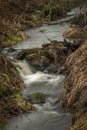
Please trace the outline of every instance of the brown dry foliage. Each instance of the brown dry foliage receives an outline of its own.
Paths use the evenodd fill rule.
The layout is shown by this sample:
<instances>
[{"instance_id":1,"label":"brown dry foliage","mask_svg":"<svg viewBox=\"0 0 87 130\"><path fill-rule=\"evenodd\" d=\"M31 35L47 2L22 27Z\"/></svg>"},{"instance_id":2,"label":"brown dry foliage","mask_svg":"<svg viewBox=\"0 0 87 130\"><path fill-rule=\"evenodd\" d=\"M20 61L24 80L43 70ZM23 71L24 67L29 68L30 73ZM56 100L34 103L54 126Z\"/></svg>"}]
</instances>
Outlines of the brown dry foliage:
<instances>
[{"instance_id":1,"label":"brown dry foliage","mask_svg":"<svg viewBox=\"0 0 87 130\"><path fill-rule=\"evenodd\" d=\"M74 121L75 123L72 129L70 130L86 130L87 126L86 120L87 122L87 115L86 117L87 113L87 41L86 39L85 43L82 44L82 46L69 56L66 61L66 65L69 72L68 79L69 91L67 95L67 105L73 109L75 111L73 112L78 111L80 113L80 117L79 118L77 117Z\"/></svg>"}]
</instances>

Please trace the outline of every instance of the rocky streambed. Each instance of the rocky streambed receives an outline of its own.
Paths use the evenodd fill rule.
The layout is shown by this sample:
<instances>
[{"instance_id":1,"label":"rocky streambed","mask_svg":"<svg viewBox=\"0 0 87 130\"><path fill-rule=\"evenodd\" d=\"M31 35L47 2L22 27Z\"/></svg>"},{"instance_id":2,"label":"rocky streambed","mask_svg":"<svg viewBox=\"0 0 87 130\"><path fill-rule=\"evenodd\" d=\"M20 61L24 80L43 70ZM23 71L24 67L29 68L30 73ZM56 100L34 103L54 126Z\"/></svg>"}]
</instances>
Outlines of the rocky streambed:
<instances>
[{"instance_id":1,"label":"rocky streambed","mask_svg":"<svg viewBox=\"0 0 87 130\"><path fill-rule=\"evenodd\" d=\"M86 44L85 42L85 46L81 46L80 49L78 49L80 45L76 42L67 42L63 37L63 33L65 29L69 27L69 23L63 23L60 25L53 25L49 26L45 25L41 28L28 31L26 32L30 35L31 33L31 39L29 39L19 44L15 45L13 50L9 49L4 50L4 53L8 55L13 61L13 63L16 67L19 72L19 74L24 82L26 88L20 93L22 97L33 104L35 111L30 112L32 113L27 113L23 115L15 117L6 125L6 129L12 130L39 130L37 129L46 130L65 130L69 129L72 123L71 119L72 117L70 112L69 111L62 108L62 102L61 98L65 100L68 107L70 109L72 105L75 108L75 105L72 104L77 101L78 102L80 96L76 96L79 95L78 87L74 87L71 85L76 85L77 81L73 77L73 75L77 74L79 78L79 72L78 74L77 71L78 69L78 64L78 60L82 62L84 58L84 56L82 56L82 61L78 58L76 63L76 58L77 57L73 58L78 54L82 54L82 49L85 50L84 55L86 54ZM73 122L75 122L77 118L77 117L81 117L80 120L81 124L81 118L86 119L86 115L85 117L83 112L82 118L80 115L82 111L79 111L79 114L75 112L75 116L73 118ZM64 72L65 74L67 69L71 80L69 80L65 81L65 77ZM65 96L61 97L61 95L65 90L64 87L66 88L67 92L67 97ZM44 37L46 41L50 42L50 43L42 45L42 48L41 45L43 40L44 42ZM78 124L78 120L77 120L76 124L77 125L72 128L72 130L78 128L78 130L79 130ZM70 57L66 60L67 56L71 54L69 53L72 53ZM74 67L72 62L74 59L75 61ZM63 66L65 62L66 61L66 67ZM81 72L85 70L84 66ZM63 27L62 32L60 27ZM67 63L70 63L70 68ZM52 38L56 35L56 38ZM46 33L46 28L48 32ZM40 47L38 48L33 48L35 47ZM85 126L81 128L86 128ZM57 37L58 39L59 41L57 41ZM61 42L59 42L60 40L61 38ZM29 47L29 49L25 48ZM49 32L48 30L49 27ZM82 78L83 79L84 75ZM85 111L86 109L83 110Z\"/></svg>"},{"instance_id":2,"label":"rocky streambed","mask_svg":"<svg viewBox=\"0 0 87 130\"><path fill-rule=\"evenodd\" d=\"M63 109L62 106L61 98L62 98L61 94L63 93L64 89L64 81L65 77L62 73L62 71L60 75L59 72L59 71L65 60L65 59L69 52L67 46L63 43L65 42L58 42L55 40L50 43L46 44L45 43L42 47L36 48L32 48L23 50L19 52L15 49L17 46L13 49L12 53L10 48L7 53L8 55L12 60L13 63L16 67L19 72L20 75L22 80L23 80L26 87L21 93L20 93L22 97L28 101L33 104L34 109L35 110L30 112L32 113L27 113L23 115L15 117L6 125L6 128L10 130L26 130L30 129L35 130L41 129L42 130L48 130L52 129L55 130L59 129L60 130L64 130L70 128L71 124L71 113ZM16 57L15 52L15 50L17 54L18 53ZM59 55L59 59L58 57L57 55ZM69 46L71 46L70 43ZM20 46L21 48L21 43ZM12 57L14 58L13 60Z\"/></svg>"}]
</instances>

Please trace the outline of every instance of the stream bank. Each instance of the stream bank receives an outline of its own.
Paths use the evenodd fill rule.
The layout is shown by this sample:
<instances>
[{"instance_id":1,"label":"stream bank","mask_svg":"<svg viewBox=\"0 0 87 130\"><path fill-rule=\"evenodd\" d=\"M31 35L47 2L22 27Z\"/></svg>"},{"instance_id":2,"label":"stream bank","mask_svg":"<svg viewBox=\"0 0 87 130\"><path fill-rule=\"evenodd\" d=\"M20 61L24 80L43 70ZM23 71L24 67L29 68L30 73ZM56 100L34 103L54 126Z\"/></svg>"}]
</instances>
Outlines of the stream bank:
<instances>
[{"instance_id":1,"label":"stream bank","mask_svg":"<svg viewBox=\"0 0 87 130\"><path fill-rule=\"evenodd\" d=\"M73 114L72 122L72 126L70 130L87 130L87 15L84 14L87 14L87 6L86 4L82 12L77 18L73 19L73 23L77 25L76 28L71 28L64 34L66 34L65 37L74 41L81 42L82 44L74 53L70 54L66 60L66 61L65 65L68 71L66 80L65 85L66 83L66 88L67 92L65 97L63 98L66 99L65 103L65 107L67 103L67 107L71 109Z\"/></svg>"},{"instance_id":2,"label":"stream bank","mask_svg":"<svg viewBox=\"0 0 87 130\"><path fill-rule=\"evenodd\" d=\"M47 119L51 116L52 116L51 120L49 120L47 121L51 123L53 121L54 121L53 124L55 124L55 126L55 128L53 125L53 129L56 129L56 127L59 127L58 124L57 125L56 123L58 123L59 120L60 123L60 127L61 125L62 120L64 123L64 124L68 125L67 124L69 121L67 119L68 118L71 116L68 117L68 113L63 112L61 113L60 111L60 109L57 108L57 110L59 110L58 112L59 113L54 113L57 111L50 111L51 114L55 115L56 114L56 116L53 116L48 114L46 114L50 112L49 111L50 106L51 105L56 104L54 103L58 101L55 100L55 97L51 95L50 96L52 96L51 99L49 97L47 101L48 101L46 105L45 106L45 114L46 112L45 118L44 117L43 115L43 122L44 120L45 119ZM35 81L34 79L35 83L36 82L41 80L41 76L43 81L43 82L49 84L50 84L50 80L51 82L53 81L54 83L55 79L58 83L61 82L63 81L61 80L65 77L58 76L60 77L56 77L52 75L52 77L47 75L45 75L42 73L37 73L36 76L34 75L28 77L27 76L26 74L25 76L23 75L22 75L23 77L22 78L26 79L26 83L28 83L27 78L31 79L28 81L31 81L33 80L32 76L34 76ZM18 123L14 121L18 118L14 119L13 118L13 122L12 120L10 127L9 125L10 130L13 125L13 129L16 128L14 129L18 129L20 128L21 130L21 126L18 126L21 124L17 125L15 124ZM41 113L39 113L41 116L43 110L41 106L39 105L40 106L35 105L35 108L37 108L37 112L39 108L39 112L41 111ZM29 124L30 118L27 118L25 115L22 119L24 119L26 122L24 123L26 126L26 123ZM31 118L34 122L35 123L38 124L38 125L38 128L42 127L41 126L38 121L37 123L34 121L34 118L31 112ZM47 127L47 123L46 126L43 127L43 129L47 128L47 130L52 128L52 126L49 126L49 128ZM35 125L32 123L30 123L32 128L36 130L33 126ZM32 90L32 88L34 84L32 84L32 81L31 83L31 88L28 88ZM20 122L21 120L21 117L19 117L17 121ZM36 79L35 78L39 76L40 78L40 80ZM61 116L59 119L59 114L60 112L61 114ZM62 129L66 130L65 129L65 125L63 128L62 126ZM37 83L40 85L41 85L41 82ZM36 120L38 116L36 113ZM71 124L68 124L70 125L66 127L70 127ZM35 87L37 91L37 86L35 86ZM65 122L66 120L68 121L66 124ZM63 85L62 88L60 84L58 87L60 86L62 89ZM39 117L40 121L42 118ZM26 92L23 93L26 95ZM49 105L49 102L51 102L50 105ZM24 126L23 129L26 129ZM61 108L60 106L59 104L59 108ZM48 115L48 117L46 117L46 115ZM54 87L56 88L55 84ZM48 92L46 93L49 95ZM57 87L56 91L58 89ZM21 121L25 122L23 120ZM56 121L58 122L55 123L55 122ZM35 112L34 115L35 117ZM64 120L62 119L65 118ZM44 75L44 79L43 77ZM55 94L55 91L54 92ZM58 114L58 117L57 115ZM29 126L28 127L29 129Z\"/></svg>"},{"instance_id":3,"label":"stream bank","mask_svg":"<svg viewBox=\"0 0 87 130\"><path fill-rule=\"evenodd\" d=\"M38 29L31 30L31 39L29 39L29 44L28 41L23 42L23 44L17 44L12 52L8 49L4 51L6 55L7 55L12 59L13 57L13 62L16 66L18 70L20 75L26 86L26 90L25 88L21 93L21 96L25 99L33 103L34 108L35 106L35 111L19 116L13 118L6 126L9 130L13 129L14 130L21 130L30 129L34 130L38 129L45 130L51 130L49 129L58 130L56 129L62 130L69 129L71 125L71 114L62 108L61 99L61 94L64 90L64 80L65 76L59 73L58 70L59 66L57 68L56 72L58 72L58 73L56 74L48 74L52 71L52 67L49 72L44 72L44 69L46 70L46 68L42 69L40 65L37 70L37 67L36 69L37 71L32 70L31 66L32 64L29 66L31 59L28 63L25 61L26 57L34 58L39 57L37 58L38 64L35 60L35 64L36 62L38 66L40 62L40 59L42 64L44 67L44 59L49 57L49 61L51 62L52 61L56 63L61 61L60 59L64 56L65 56L61 63L64 64L64 60L66 56L79 47L79 46L80 45L67 42L68 41L63 42L64 38L63 37L63 33L68 26L67 23L62 23L62 25L53 25L49 26L45 25L42 27ZM49 36L52 38L56 35L56 38L50 42L52 43L45 44L41 49L42 40L43 42L42 38L44 38L44 34L40 31L44 29L43 28L46 30L45 33L45 39L48 40ZM18 56L18 59L21 59L22 61L17 60L15 56L15 51L16 53L25 47L30 46L30 44L33 48L34 46L35 45L39 47L38 49L33 49L23 50L22 54L21 51ZM59 37L63 40L60 42L55 41L60 38ZM40 56L42 57L46 56L48 57L43 58L39 58ZM41 103L39 99L44 99ZM35 100L32 102L32 101L31 97ZM40 72L40 67L42 72ZM30 33L30 31L27 32ZM42 35L42 37L39 36ZM64 44L68 43L67 44L67 45ZM58 56L58 57L55 56L59 55ZM36 96L37 100L35 98ZM75 48L74 50L72 49Z\"/></svg>"},{"instance_id":4,"label":"stream bank","mask_svg":"<svg viewBox=\"0 0 87 130\"><path fill-rule=\"evenodd\" d=\"M1 54L0 55L0 130L2 130L6 122L8 122L9 119L13 116L24 113L24 112L28 112L27 111L32 109L32 105L24 100L22 98L18 93L24 89L25 87L23 82L18 74L17 69L15 67L10 61L7 57Z\"/></svg>"},{"instance_id":5,"label":"stream bank","mask_svg":"<svg viewBox=\"0 0 87 130\"><path fill-rule=\"evenodd\" d=\"M25 62L25 56L24 58L19 61L20 60L15 59L13 59L13 63L17 68L22 79L23 80L26 87L21 93L21 96L28 101L29 101L34 104L33 105L35 109L36 110L30 113L27 113L23 115L12 118L12 119L6 126L9 130L13 129L14 130L21 130L30 129L34 130L39 129L44 130L48 130L52 129L57 130L57 129L62 130L60 129L64 130L70 128L71 124L71 114L62 108L61 99L61 94L64 90L64 80L65 76L61 74L62 75L54 74L50 74L43 71L43 72L36 68L36 71L34 71L35 66L31 67L31 63L29 67L29 62ZM52 43L50 44L43 45L44 47L45 48L41 50L43 54L44 50L49 50L46 48L45 47L52 48L54 49L54 45L59 48L56 48L56 49L61 52L61 48L65 50L63 45L61 41L61 44L58 45L58 43L52 45ZM29 50L32 52L32 56L34 52L38 52L37 55L39 54L40 57L40 51L41 51L38 47L38 49L33 48L35 49L28 49L27 51L29 52ZM15 48L18 46L16 45L13 52L9 52L9 49L7 52L9 57L14 58L15 58L14 51L15 53ZM20 47L22 47L22 44L20 44ZM50 26L50 28L52 27L53 29L53 26ZM38 64L38 66L40 62L39 60ZM33 99L34 101L32 102L31 100ZM50 73L52 70L51 68ZM63 54L62 53L61 58ZM41 68L41 66L38 67ZM22 53L21 56L22 58ZM54 54L53 56L55 57ZM40 59L42 60L41 57ZM24 51L26 51L25 49ZM20 55L19 58L20 59ZM36 57L35 55L34 57Z\"/></svg>"},{"instance_id":6,"label":"stream bank","mask_svg":"<svg viewBox=\"0 0 87 130\"><path fill-rule=\"evenodd\" d=\"M84 3L81 1L79 2L67 0L62 1L62 2L59 0L44 0L39 0L39 3L38 0L34 0L30 1L26 0L17 0L19 1L9 0L3 1L1 0L0 3L0 20L1 18L0 25L0 51L2 47L3 48L6 48L4 47L10 46L27 38L26 34L24 32L25 29L30 28L35 28L39 26L43 25L43 23L51 23L51 21L56 20L61 18L59 17L63 17L66 16L67 12L71 10L72 8L76 7L75 2L76 4L78 3L78 7L80 3Z\"/></svg>"},{"instance_id":7,"label":"stream bank","mask_svg":"<svg viewBox=\"0 0 87 130\"><path fill-rule=\"evenodd\" d=\"M65 83L66 85L67 94L66 95L68 96L63 98L67 100L65 101L67 105L67 107L71 109L73 114L72 122L73 120L73 122L71 130L86 130L87 128L87 40L86 40L79 49L78 49L68 57L66 61L66 65L68 72L67 79Z\"/></svg>"}]
</instances>

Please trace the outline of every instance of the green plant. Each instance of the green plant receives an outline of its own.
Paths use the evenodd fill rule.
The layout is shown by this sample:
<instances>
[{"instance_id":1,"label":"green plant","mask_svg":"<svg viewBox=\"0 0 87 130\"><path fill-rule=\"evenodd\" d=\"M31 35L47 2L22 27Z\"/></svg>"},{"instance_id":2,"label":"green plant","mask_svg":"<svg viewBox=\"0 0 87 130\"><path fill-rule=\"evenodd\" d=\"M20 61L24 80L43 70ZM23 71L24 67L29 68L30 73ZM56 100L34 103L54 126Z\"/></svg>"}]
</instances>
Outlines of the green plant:
<instances>
[{"instance_id":1,"label":"green plant","mask_svg":"<svg viewBox=\"0 0 87 130\"><path fill-rule=\"evenodd\" d=\"M67 89L68 89L68 82L66 81L64 81L64 88Z\"/></svg>"},{"instance_id":2,"label":"green plant","mask_svg":"<svg viewBox=\"0 0 87 130\"><path fill-rule=\"evenodd\" d=\"M42 33L46 32L46 30L45 29L41 29L41 30L38 31Z\"/></svg>"},{"instance_id":3,"label":"green plant","mask_svg":"<svg viewBox=\"0 0 87 130\"><path fill-rule=\"evenodd\" d=\"M8 75L5 73L3 73L3 77L4 77L7 83L10 83L10 79Z\"/></svg>"},{"instance_id":4,"label":"green plant","mask_svg":"<svg viewBox=\"0 0 87 130\"><path fill-rule=\"evenodd\" d=\"M13 36L11 39L7 40L7 44L10 45L16 44L18 42L22 41L22 38L18 36Z\"/></svg>"},{"instance_id":5,"label":"green plant","mask_svg":"<svg viewBox=\"0 0 87 130\"><path fill-rule=\"evenodd\" d=\"M12 98L15 98L19 100L22 100L22 98L20 94L16 94L12 95Z\"/></svg>"},{"instance_id":6,"label":"green plant","mask_svg":"<svg viewBox=\"0 0 87 130\"><path fill-rule=\"evenodd\" d=\"M5 125L5 124L2 120L1 118L0 121L0 130L3 130Z\"/></svg>"},{"instance_id":7,"label":"green plant","mask_svg":"<svg viewBox=\"0 0 87 130\"><path fill-rule=\"evenodd\" d=\"M16 68L15 70L13 67L12 72L15 74L17 74Z\"/></svg>"}]
</instances>

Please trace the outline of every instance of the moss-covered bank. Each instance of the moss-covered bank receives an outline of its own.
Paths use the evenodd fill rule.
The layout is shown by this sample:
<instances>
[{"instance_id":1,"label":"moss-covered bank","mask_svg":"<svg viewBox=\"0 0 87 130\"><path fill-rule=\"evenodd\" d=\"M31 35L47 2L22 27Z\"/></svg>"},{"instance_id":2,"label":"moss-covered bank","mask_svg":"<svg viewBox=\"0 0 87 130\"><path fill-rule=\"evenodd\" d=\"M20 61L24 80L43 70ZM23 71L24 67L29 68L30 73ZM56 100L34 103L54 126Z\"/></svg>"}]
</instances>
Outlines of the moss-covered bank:
<instances>
[{"instance_id":1,"label":"moss-covered bank","mask_svg":"<svg viewBox=\"0 0 87 130\"><path fill-rule=\"evenodd\" d=\"M32 109L32 105L23 100L21 96L18 94L20 91L20 90L24 89L24 85L23 81L22 81L17 73L17 70L15 68L7 58L1 54L0 55L0 130L2 130L4 126L4 123L8 121L8 119L9 119L14 115L16 115L21 114L28 111Z\"/></svg>"},{"instance_id":2,"label":"moss-covered bank","mask_svg":"<svg viewBox=\"0 0 87 130\"><path fill-rule=\"evenodd\" d=\"M16 0L18 1L12 0L0 0L0 48L8 46L20 41L21 40L26 38L26 34L22 31L27 28L39 26L45 22L48 23L52 20L58 19L58 17L63 16L65 16L67 11L69 11L73 6L73 1L67 0L33 0L32 1L26 0Z\"/></svg>"},{"instance_id":3,"label":"moss-covered bank","mask_svg":"<svg viewBox=\"0 0 87 130\"><path fill-rule=\"evenodd\" d=\"M75 40L76 40L78 44L78 42L82 42L82 44L74 53L70 54L66 60L65 66L68 71L66 80L65 85L67 91L66 98L65 97L66 101L67 107L70 108L73 114L72 122L72 126L70 130L87 130L87 28L87 21L84 21L84 19L81 20L82 17L84 16L85 19L87 19L87 15L84 14L87 13L87 8L86 8L83 13L83 15L80 14L78 18L78 24L76 24L80 27L78 30L78 27L74 28L75 29L71 28L66 34L65 32L66 37L70 39ZM76 21L76 20L77 19L73 20ZM81 33L80 34L80 35L77 34ZM82 31L79 31L80 30Z\"/></svg>"}]
</instances>

